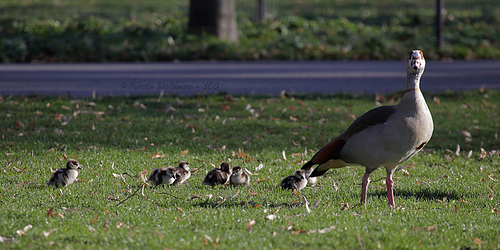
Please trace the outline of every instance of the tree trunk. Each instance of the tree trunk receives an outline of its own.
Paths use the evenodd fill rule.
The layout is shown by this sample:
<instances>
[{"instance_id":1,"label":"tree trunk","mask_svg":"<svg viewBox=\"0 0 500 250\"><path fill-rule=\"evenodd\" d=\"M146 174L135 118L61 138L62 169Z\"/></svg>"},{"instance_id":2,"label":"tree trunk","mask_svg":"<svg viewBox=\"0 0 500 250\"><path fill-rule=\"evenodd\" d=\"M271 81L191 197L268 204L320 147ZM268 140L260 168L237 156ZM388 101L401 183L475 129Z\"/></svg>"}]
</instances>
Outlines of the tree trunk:
<instances>
[{"instance_id":1,"label":"tree trunk","mask_svg":"<svg viewBox=\"0 0 500 250\"><path fill-rule=\"evenodd\" d=\"M236 21L235 4L235 0L190 0L189 17L188 31L194 33L200 33L207 32L205 33L216 35L219 39L231 42L238 42L238 33Z\"/></svg>"}]
</instances>

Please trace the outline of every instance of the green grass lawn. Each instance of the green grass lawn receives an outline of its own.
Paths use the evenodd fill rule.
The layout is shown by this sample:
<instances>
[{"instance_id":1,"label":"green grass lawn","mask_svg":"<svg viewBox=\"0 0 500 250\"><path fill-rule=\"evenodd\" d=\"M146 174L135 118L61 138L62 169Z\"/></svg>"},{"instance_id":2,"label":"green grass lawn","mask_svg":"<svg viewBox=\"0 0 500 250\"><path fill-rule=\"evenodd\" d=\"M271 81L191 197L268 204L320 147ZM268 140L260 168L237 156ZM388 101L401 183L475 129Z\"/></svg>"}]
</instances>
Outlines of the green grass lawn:
<instances>
[{"instance_id":1,"label":"green grass lawn","mask_svg":"<svg viewBox=\"0 0 500 250\"><path fill-rule=\"evenodd\" d=\"M328 95L294 95L290 97L203 95L188 97L165 96L105 97L98 99L77 99L66 97L0 97L0 153L1 171L0 180L1 238L0 248L24 249L29 248L168 248L172 249L209 248L281 249L292 248L391 249L412 248L435 249L483 248L490 249L500 248L499 179L499 121L500 91L477 90L465 92L424 93L435 121L434 135L424 151L406 163L404 170L395 173L396 209L388 208L384 181L385 171L377 170L372 175L366 207L355 206L360 198L362 167L348 167L327 172L316 187L308 187L296 194L278 189L279 182L297 169L319 149L368 109L376 107L375 96L346 94ZM143 184L137 174L167 165L175 165L182 160L187 160L196 171L185 185L161 188ZM251 186L247 188L220 186L213 188L201 185L205 173L225 160L242 166L252 172ZM78 159L84 167L80 172L79 181L65 188L55 189L45 186L53 169L63 167L66 157ZM398 102L399 93L376 97L383 105ZM302 196L307 198L311 214L307 211ZM33 228L24 231L29 224Z\"/></svg>"}]
</instances>

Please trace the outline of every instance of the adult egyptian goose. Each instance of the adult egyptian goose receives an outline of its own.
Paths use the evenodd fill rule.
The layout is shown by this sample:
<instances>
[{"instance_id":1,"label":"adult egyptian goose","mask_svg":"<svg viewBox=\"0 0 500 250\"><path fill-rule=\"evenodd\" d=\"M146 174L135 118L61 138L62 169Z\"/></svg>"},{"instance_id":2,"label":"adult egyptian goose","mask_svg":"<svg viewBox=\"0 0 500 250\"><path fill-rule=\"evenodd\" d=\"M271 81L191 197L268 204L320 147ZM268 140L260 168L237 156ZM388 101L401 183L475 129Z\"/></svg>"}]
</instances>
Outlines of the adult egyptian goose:
<instances>
[{"instance_id":1,"label":"adult egyptian goose","mask_svg":"<svg viewBox=\"0 0 500 250\"><path fill-rule=\"evenodd\" d=\"M235 166L234 168L233 166L232 173L230 179L230 184L234 186L241 186L246 187L250 185L250 176L246 173L245 172L241 166Z\"/></svg>"},{"instance_id":2,"label":"adult egyptian goose","mask_svg":"<svg viewBox=\"0 0 500 250\"><path fill-rule=\"evenodd\" d=\"M422 52L418 50L412 50L407 65L407 78L405 87L399 104L392 106L382 106L369 111L357 119L341 134L317 152L310 161L303 165L302 169L306 169L313 165L319 165L310 176L314 177L322 175L331 168L339 168L349 165L360 165L367 168L362 180L362 189L360 203L366 205L367 189L370 181L368 175L381 166L385 167L387 172L386 182L389 206L394 207L393 183L392 176L398 165L414 156L427 144L433 134L433 120L419 87L421 77L424 71L426 63Z\"/></svg>"},{"instance_id":3,"label":"adult egyptian goose","mask_svg":"<svg viewBox=\"0 0 500 250\"><path fill-rule=\"evenodd\" d=\"M231 169L229 163L225 162L221 163L220 168L216 168L212 170L206 175L202 184L205 185L215 186L216 185L222 185L229 181L229 179L231 175Z\"/></svg>"},{"instance_id":4,"label":"adult egyptian goose","mask_svg":"<svg viewBox=\"0 0 500 250\"><path fill-rule=\"evenodd\" d=\"M49 186L53 185L56 189L60 186L64 187L71 184L75 181L78 176L78 170L83 168L82 167L77 160L71 159L69 160L68 160L66 164L66 168L62 168L55 171L52 175L48 183L47 183Z\"/></svg>"},{"instance_id":5,"label":"adult egyptian goose","mask_svg":"<svg viewBox=\"0 0 500 250\"><path fill-rule=\"evenodd\" d=\"M168 166L170 167L164 167L155 169L151 174L148 180L148 181L153 183L155 186L162 185L168 185L173 184L176 178L177 173L177 169L174 167Z\"/></svg>"},{"instance_id":6,"label":"adult egyptian goose","mask_svg":"<svg viewBox=\"0 0 500 250\"><path fill-rule=\"evenodd\" d=\"M189 166L189 163L185 161L181 161L176 169L177 169L177 173L175 181L174 180L173 185L180 185L190 178L191 174Z\"/></svg>"},{"instance_id":7,"label":"adult egyptian goose","mask_svg":"<svg viewBox=\"0 0 500 250\"><path fill-rule=\"evenodd\" d=\"M305 171L301 169L300 169L296 171L294 175L289 176L282 180L281 184L280 182L280 187L283 189L287 189L300 191L302 189L307 185L307 179L306 181Z\"/></svg>"}]
</instances>

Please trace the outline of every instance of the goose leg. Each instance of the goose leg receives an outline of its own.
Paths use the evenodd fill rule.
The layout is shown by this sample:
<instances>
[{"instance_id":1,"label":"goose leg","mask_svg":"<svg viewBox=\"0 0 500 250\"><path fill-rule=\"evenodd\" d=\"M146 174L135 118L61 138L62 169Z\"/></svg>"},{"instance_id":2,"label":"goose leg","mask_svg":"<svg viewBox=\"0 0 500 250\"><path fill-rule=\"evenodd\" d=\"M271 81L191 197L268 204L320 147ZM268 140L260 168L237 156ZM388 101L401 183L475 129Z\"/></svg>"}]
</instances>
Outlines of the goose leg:
<instances>
[{"instance_id":1,"label":"goose leg","mask_svg":"<svg viewBox=\"0 0 500 250\"><path fill-rule=\"evenodd\" d=\"M370 182L369 178L370 172L366 171L364 175L362 181L362 188L360 204L364 206L366 206L367 190L368 186Z\"/></svg>"},{"instance_id":2,"label":"goose leg","mask_svg":"<svg viewBox=\"0 0 500 250\"><path fill-rule=\"evenodd\" d=\"M392 176L395 171L396 167L389 169L387 169L386 185L387 187L388 203L389 207L390 207L394 208L395 206L393 188L394 188Z\"/></svg>"}]
</instances>

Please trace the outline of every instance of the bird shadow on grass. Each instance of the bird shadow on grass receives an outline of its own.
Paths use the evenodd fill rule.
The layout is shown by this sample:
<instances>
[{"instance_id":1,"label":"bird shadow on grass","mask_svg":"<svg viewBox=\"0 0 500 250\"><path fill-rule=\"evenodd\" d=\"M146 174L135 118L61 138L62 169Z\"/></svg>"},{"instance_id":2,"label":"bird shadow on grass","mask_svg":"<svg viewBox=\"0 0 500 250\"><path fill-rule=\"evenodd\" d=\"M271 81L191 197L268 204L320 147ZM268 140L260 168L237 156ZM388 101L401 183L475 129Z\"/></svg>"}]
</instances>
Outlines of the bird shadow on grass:
<instances>
[{"instance_id":1,"label":"bird shadow on grass","mask_svg":"<svg viewBox=\"0 0 500 250\"><path fill-rule=\"evenodd\" d=\"M24 182L16 185L16 186L25 188L26 189L36 190L47 189L55 189L57 188L49 186L45 183L42 184L33 182L24 183Z\"/></svg>"},{"instance_id":2,"label":"bird shadow on grass","mask_svg":"<svg viewBox=\"0 0 500 250\"><path fill-rule=\"evenodd\" d=\"M204 201L200 201L192 204L195 206L202 208L211 208L215 209L220 208L255 208L266 207L270 208L291 207L297 207L303 205L303 203L301 202L293 203L287 204L289 203L284 203L276 204L272 203L258 202L251 200L246 202L244 201L239 202L237 201L231 201L227 202L221 201L206 200Z\"/></svg>"},{"instance_id":3,"label":"bird shadow on grass","mask_svg":"<svg viewBox=\"0 0 500 250\"><path fill-rule=\"evenodd\" d=\"M429 189L415 190L417 191L406 189L395 189L395 197L404 198L415 198L419 200L429 201L434 200L441 200L445 199L452 200L459 200L463 198L474 197L478 196L480 194L472 193L458 193L448 190L435 190ZM387 197L387 192L384 190L379 190L368 193L368 196L373 195L371 196Z\"/></svg>"}]
</instances>

